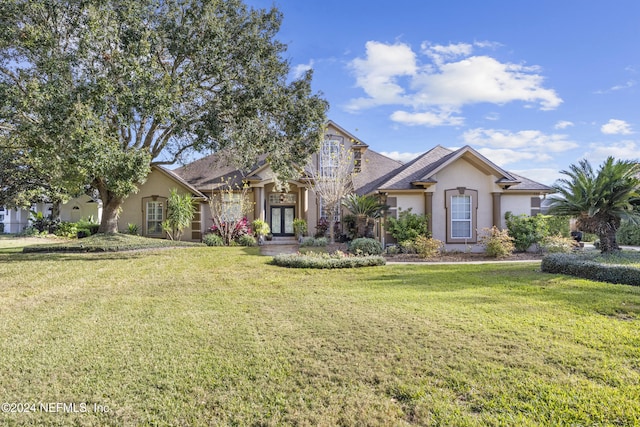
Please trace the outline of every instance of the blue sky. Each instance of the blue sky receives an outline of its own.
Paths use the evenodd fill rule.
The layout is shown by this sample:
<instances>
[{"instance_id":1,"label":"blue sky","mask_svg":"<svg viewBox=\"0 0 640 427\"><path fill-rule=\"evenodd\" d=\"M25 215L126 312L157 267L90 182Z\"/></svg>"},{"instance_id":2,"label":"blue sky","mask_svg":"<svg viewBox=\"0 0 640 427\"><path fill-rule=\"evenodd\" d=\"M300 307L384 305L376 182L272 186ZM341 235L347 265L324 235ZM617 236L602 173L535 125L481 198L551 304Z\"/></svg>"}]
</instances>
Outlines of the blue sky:
<instances>
[{"instance_id":1,"label":"blue sky","mask_svg":"<svg viewBox=\"0 0 640 427\"><path fill-rule=\"evenodd\" d=\"M268 8L274 5L285 15L278 40L288 45L287 57L291 62L292 74L314 68L314 90L322 92L331 105L329 117L377 151L404 161L437 145L453 148L470 145L501 167L546 184L551 184L561 176L559 172L585 157L596 167L609 155L622 159L639 159L640 154L640 2L636 0L593 1L589 0L472 1L452 0L341 0L245 0L252 7Z\"/></svg>"}]
</instances>

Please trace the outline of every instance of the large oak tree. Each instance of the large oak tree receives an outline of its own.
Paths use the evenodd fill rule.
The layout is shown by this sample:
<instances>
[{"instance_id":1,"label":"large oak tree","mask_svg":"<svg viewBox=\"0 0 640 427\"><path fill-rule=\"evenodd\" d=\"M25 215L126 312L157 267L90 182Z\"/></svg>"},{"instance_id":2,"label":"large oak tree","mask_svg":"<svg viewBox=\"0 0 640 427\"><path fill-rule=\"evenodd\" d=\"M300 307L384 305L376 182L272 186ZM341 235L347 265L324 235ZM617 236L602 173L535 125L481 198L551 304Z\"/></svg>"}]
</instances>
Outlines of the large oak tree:
<instances>
[{"instance_id":1,"label":"large oak tree","mask_svg":"<svg viewBox=\"0 0 640 427\"><path fill-rule=\"evenodd\" d=\"M18 146L34 161L45 163L57 185L72 192L88 184L98 191L103 203L102 232L117 232L117 215L124 199L143 183L152 165L174 163L190 151L227 150L239 166L251 165L260 154L267 154L272 167L283 181L294 176L296 164L304 164L309 155L318 149L328 103L311 90L311 72L294 81L289 80L289 64L284 55L287 47L275 39L283 16L275 9L257 10L246 7L240 0L5 0L0 5L0 127L14 146Z\"/></svg>"}]
</instances>

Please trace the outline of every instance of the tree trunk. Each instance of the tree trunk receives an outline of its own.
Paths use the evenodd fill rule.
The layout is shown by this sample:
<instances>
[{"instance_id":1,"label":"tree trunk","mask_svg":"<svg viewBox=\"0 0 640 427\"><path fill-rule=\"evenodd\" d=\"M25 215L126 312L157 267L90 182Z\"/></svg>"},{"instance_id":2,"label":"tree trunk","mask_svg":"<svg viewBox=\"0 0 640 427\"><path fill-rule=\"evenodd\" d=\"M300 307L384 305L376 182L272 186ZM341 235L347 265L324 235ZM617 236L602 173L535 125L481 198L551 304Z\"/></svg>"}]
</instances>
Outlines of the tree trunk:
<instances>
[{"instance_id":1,"label":"tree trunk","mask_svg":"<svg viewBox=\"0 0 640 427\"><path fill-rule=\"evenodd\" d=\"M611 227L604 232L599 235L600 241L600 247L601 253L606 253L610 252L619 251L620 248L617 242L616 234L617 230L615 228Z\"/></svg>"},{"instance_id":2,"label":"tree trunk","mask_svg":"<svg viewBox=\"0 0 640 427\"><path fill-rule=\"evenodd\" d=\"M334 230L336 222L332 214L329 223L329 228L330 244L334 244L335 242L335 230Z\"/></svg>"},{"instance_id":3,"label":"tree trunk","mask_svg":"<svg viewBox=\"0 0 640 427\"><path fill-rule=\"evenodd\" d=\"M61 201L59 200L53 200L52 205L51 218L54 222L55 221L60 219L60 211Z\"/></svg>"},{"instance_id":4,"label":"tree trunk","mask_svg":"<svg viewBox=\"0 0 640 427\"><path fill-rule=\"evenodd\" d=\"M102 216L100 221L100 225L98 229L98 233L118 233L118 219L124 198L117 196L112 192L105 188L105 185L96 185L102 201Z\"/></svg>"}]
</instances>

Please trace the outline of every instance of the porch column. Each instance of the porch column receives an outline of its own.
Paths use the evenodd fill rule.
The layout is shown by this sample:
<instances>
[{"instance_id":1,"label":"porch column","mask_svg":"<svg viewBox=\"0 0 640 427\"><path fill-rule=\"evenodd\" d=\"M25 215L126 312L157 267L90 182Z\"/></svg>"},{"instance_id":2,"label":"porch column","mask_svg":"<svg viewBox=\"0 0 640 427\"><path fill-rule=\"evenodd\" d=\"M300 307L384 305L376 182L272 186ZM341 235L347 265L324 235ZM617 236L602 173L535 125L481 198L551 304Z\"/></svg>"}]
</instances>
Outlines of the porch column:
<instances>
[{"instance_id":1,"label":"porch column","mask_svg":"<svg viewBox=\"0 0 640 427\"><path fill-rule=\"evenodd\" d=\"M502 193L493 192L492 194L493 221L493 225L497 227L497 228L501 228L501 197Z\"/></svg>"},{"instance_id":2,"label":"porch column","mask_svg":"<svg viewBox=\"0 0 640 427\"><path fill-rule=\"evenodd\" d=\"M428 219L428 231L430 235L433 235L433 192L425 192L424 195L425 200L424 211Z\"/></svg>"},{"instance_id":3,"label":"porch column","mask_svg":"<svg viewBox=\"0 0 640 427\"><path fill-rule=\"evenodd\" d=\"M253 189L256 191L257 206L256 219L265 220L265 202L264 187L257 187Z\"/></svg>"},{"instance_id":4,"label":"porch column","mask_svg":"<svg viewBox=\"0 0 640 427\"><path fill-rule=\"evenodd\" d=\"M308 222L308 192L306 187L299 187L299 200L298 207L299 211L298 213L298 217Z\"/></svg>"}]
</instances>

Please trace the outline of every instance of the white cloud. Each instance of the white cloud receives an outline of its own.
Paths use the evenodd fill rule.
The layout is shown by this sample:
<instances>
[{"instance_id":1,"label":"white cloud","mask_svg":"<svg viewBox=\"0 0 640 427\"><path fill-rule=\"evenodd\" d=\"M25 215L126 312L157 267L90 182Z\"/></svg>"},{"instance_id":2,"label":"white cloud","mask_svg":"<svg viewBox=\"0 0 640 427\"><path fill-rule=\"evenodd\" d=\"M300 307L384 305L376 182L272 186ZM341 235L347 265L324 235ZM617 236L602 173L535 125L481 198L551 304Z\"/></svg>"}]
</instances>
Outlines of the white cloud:
<instances>
[{"instance_id":1,"label":"white cloud","mask_svg":"<svg viewBox=\"0 0 640 427\"><path fill-rule=\"evenodd\" d=\"M537 153L537 157L531 157L541 160L547 157L549 153L557 153L570 150L579 146L577 143L568 139L567 135L561 134L546 134L540 131L534 130L527 130L516 132L512 132L505 130L501 130L477 128L466 131L463 135L463 139L467 144L496 149L516 149L522 152L528 152ZM514 161L518 161L514 157Z\"/></svg>"},{"instance_id":2,"label":"white cloud","mask_svg":"<svg viewBox=\"0 0 640 427\"><path fill-rule=\"evenodd\" d=\"M391 119L403 124L432 126L459 125L465 120L460 114L464 106L482 103L504 104L517 101L524 102L526 107L537 106L542 110L556 109L563 102L554 90L544 87L544 80L539 67L501 62L489 56L472 56L474 48L495 48L498 44L487 42L463 43L444 45L422 43L420 52L416 52L408 45L403 43L387 44L370 40L366 45L366 54L364 58L356 58L349 63L356 78L356 86L364 90L366 97L352 99L346 108L353 111L384 105L410 107L412 111L396 110Z\"/></svg>"},{"instance_id":3,"label":"white cloud","mask_svg":"<svg viewBox=\"0 0 640 427\"><path fill-rule=\"evenodd\" d=\"M368 98L353 99L349 108L357 110L378 105L393 104L406 104L404 88L397 81L399 77L415 75L417 69L415 54L408 45L400 43L392 45L385 44L369 40L366 44L366 59L356 58L349 64L356 74L356 84L364 90Z\"/></svg>"},{"instance_id":4,"label":"white cloud","mask_svg":"<svg viewBox=\"0 0 640 427\"><path fill-rule=\"evenodd\" d=\"M417 125L432 126L443 126L445 125L454 126L464 125L464 118L457 116L452 116L450 112L441 111L437 112L431 112L411 113L404 111L396 111L390 115L391 121L411 126Z\"/></svg>"},{"instance_id":5,"label":"white cloud","mask_svg":"<svg viewBox=\"0 0 640 427\"><path fill-rule=\"evenodd\" d=\"M548 134L535 130L527 130L516 132L501 130L477 128L465 132L462 136L465 143L472 146L489 159L501 167L522 162L532 165L530 169L534 169L533 164L548 163L557 158L559 153L573 149L579 146L576 142L569 140L567 136L562 134ZM524 173L522 175L540 182L540 180Z\"/></svg>"},{"instance_id":6,"label":"white cloud","mask_svg":"<svg viewBox=\"0 0 640 427\"><path fill-rule=\"evenodd\" d=\"M574 126L574 123L570 121L559 121L555 124L554 128L557 129L565 129L565 128Z\"/></svg>"},{"instance_id":7,"label":"white cloud","mask_svg":"<svg viewBox=\"0 0 640 427\"><path fill-rule=\"evenodd\" d=\"M547 161L552 158L547 154L543 155L541 159L538 153L506 148L495 149L491 148L480 148L476 150L497 165L502 167L511 163L516 163L522 161L538 161L540 160Z\"/></svg>"},{"instance_id":8,"label":"white cloud","mask_svg":"<svg viewBox=\"0 0 640 427\"><path fill-rule=\"evenodd\" d=\"M625 135L633 133L629 124L622 120L610 119L608 123L604 124L601 128L601 132L605 134L620 134Z\"/></svg>"},{"instance_id":9,"label":"white cloud","mask_svg":"<svg viewBox=\"0 0 640 427\"><path fill-rule=\"evenodd\" d=\"M314 64L313 60L312 60L307 64L299 64L294 67L292 71L293 77L294 79L298 79L302 77L308 70L311 70Z\"/></svg>"},{"instance_id":10,"label":"white cloud","mask_svg":"<svg viewBox=\"0 0 640 427\"><path fill-rule=\"evenodd\" d=\"M403 153L396 151L388 152L384 152L384 150L381 154L390 158L406 163L416 158L420 155L425 153L419 152L421 153L401 152Z\"/></svg>"},{"instance_id":11,"label":"white cloud","mask_svg":"<svg viewBox=\"0 0 640 427\"><path fill-rule=\"evenodd\" d=\"M625 160L638 160L640 152L640 144L635 141L627 140L611 144L610 143L604 144L596 143L589 145L589 151L584 154L584 158L587 158L594 167L602 163L607 158L611 156L616 159Z\"/></svg>"}]
</instances>

